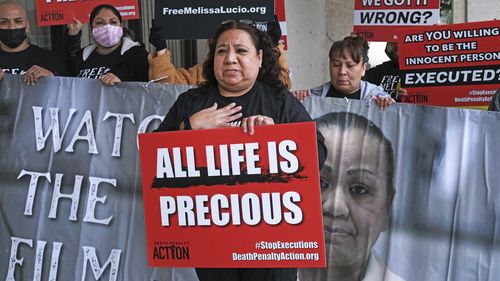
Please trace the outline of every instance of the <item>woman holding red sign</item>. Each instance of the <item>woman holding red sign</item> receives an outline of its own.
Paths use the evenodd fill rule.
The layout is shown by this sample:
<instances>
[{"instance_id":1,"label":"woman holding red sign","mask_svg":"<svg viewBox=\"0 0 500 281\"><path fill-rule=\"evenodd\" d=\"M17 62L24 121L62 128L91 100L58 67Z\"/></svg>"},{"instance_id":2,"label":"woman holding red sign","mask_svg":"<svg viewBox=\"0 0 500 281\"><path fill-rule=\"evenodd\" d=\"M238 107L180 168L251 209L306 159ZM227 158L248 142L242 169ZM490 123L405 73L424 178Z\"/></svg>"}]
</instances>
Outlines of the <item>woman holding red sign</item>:
<instances>
[{"instance_id":1,"label":"woman holding red sign","mask_svg":"<svg viewBox=\"0 0 500 281\"><path fill-rule=\"evenodd\" d=\"M294 98L280 79L282 69L278 63L279 52L274 47L268 34L258 30L252 25L238 21L231 21L222 24L216 32L212 41L207 59L203 66L203 74L206 80L201 86L181 94L166 116L157 131L194 130L220 128L235 126L241 127L243 132L254 135L256 126L298 122L312 121L308 113L299 101ZM297 269L293 268L215 268L209 269L199 267L196 271L200 281L214 280L221 281L256 280L279 281L291 281L297 279ZM323 136L317 131L317 139L320 167L324 161L327 152L323 142Z\"/></svg>"}]
</instances>

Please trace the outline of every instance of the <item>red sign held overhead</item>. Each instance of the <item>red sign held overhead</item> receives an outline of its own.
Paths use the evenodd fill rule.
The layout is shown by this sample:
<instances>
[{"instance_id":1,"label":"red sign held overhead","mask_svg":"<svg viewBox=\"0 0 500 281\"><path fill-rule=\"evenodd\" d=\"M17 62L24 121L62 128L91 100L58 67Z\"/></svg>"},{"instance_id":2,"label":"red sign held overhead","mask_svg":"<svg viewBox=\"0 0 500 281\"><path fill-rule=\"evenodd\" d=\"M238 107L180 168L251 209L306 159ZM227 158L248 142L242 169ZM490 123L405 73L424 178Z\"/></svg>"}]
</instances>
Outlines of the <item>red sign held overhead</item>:
<instances>
[{"instance_id":1,"label":"red sign held overhead","mask_svg":"<svg viewBox=\"0 0 500 281\"><path fill-rule=\"evenodd\" d=\"M88 22L90 13L95 6L102 4L106 4L113 5L120 13L124 20L133 19L137 19L140 17L138 0L36 0L36 4L37 24L40 26L44 26L59 25L71 23L74 18L78 19L83 23Z\"/></svg>"},{"instance_id":2,"label":"red sign held overhead","mask_svg":"<svg viewBox=\"0 0 500 281\"><path fill-rule=\"evenodd\" d=\"M402 85L411 93L403 101L414 103L443 106L474 107L486 108L494 94L495 90L500 87L500 47L497 42L500 38L500 21L490 21L403 29L398 31L399 59L399 64L403 74Z\"/></svg>"},{"instance_id":3,"label":"red sign held overhead","mask_svg":"<svg viewBox=\"0 0 500 281\"><path fill-rule=\"evenodd\" d=\"M322 267L326 265L324 244L315 125L311 122L257 127L253 137L243 133L240 128L171 132L143 134L139 135L149 266L198 267Z\"/></svg>"},{"instance_id":4,"label":"red sign held overhead","mask_svg":"<svg viewBox=\"0 0 500 281\"><path fill-rule=\"evenodd\" d=\"M354 33L364 38L369 41L380 41L393 42L397 41L395 28L410 26L423 26L437 24L439 21L440 0L355 0L354 23Z\"/></svg>"}]
</instances>

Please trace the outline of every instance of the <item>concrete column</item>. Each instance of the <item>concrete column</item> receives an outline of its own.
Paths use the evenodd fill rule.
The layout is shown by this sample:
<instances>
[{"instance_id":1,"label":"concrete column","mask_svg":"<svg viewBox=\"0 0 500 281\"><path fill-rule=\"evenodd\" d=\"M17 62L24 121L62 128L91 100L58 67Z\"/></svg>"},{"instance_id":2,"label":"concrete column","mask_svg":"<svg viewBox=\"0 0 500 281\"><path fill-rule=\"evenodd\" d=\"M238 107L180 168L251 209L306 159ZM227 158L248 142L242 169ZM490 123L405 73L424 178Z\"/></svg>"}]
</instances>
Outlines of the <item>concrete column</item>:
<instances>
[{"instance_id":1,"label":"concrete column","mask_svg":"<svg viewBox=\"0 0 500 281\"><path fill-rule=\"evenodd\" d=\"M333 41L341 39L350 34L352 28L354 1L336 0L318 0L300 1L286 0L285 4L287 23L289 50L287 54L288 63L292 71L292 75L293 89L304 89L319 85L329 80L328 53L330 47Z\"/></svg>"}]
</instances>

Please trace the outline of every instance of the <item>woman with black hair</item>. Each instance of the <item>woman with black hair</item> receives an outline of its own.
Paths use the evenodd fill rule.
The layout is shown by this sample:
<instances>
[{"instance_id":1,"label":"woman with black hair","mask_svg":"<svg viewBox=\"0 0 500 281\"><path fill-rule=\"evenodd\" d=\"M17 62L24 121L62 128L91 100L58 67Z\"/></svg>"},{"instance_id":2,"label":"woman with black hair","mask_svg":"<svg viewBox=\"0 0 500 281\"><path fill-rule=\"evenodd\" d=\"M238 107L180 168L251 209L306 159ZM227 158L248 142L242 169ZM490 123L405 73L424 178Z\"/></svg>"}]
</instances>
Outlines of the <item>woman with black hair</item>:
<instances>
[{"instance_id":1,"label":"woman with black hair","mask_svg":"<svg viewBox=\"0 0 500 281\"><path fill-rule=\"evenodd\" d=\"M99 79L106 85L113 85L119 82L132 81L137 81L148 82L148 70L149 66L147 58L147 52L141 44L132 40L124 31L122 18L119 12L114 6L106 4L95 6L90 15L90 25L95 43L80 50L80 41L82 24L74 18L73 23L69 24L68 37L66 44L68 63L73 76L85 78Z\"/></svg>"},{"instance_id":2,"label":"woman with black hair","mask_svg":"<svg viewBox=\"0 0 500 281\"><path fill-rule=\"evenodd\" d=\"M366 71L368 60L368 52L369 46L367 41L361 37L351 35L346 37L342 40L333 42L329 52L329 59L330 81L309 90L305 90L295 91L294 94L299 100L303 101L307 96L314 95L325 97L342 98L371 101L375 102L382 110L396 102L380 87L363 80Z\"/></svg>"},{"instance_id":3,"label":"woman with black hair","mask_svg":"<svg viewBox=\"0 0 500 281\"><path fill-rule=\"evenodd\" d=\"M149 41L155 48L157 52L152 52L148 57L150 66L149 73L149 79L161 83L180 84L199 85L205 81L203 74L203 68L201 64L197 64L188 69L182 68L177 68L171 61L171 53L167 48L165 40L161 38L162 26L156 25L153 19L150 30ZM283 43L279 42L282 34L278 19L275 14L274 20L269 22L265 22L258 25L252 21L253 25L258 27L265 26L267 29L267 33L271 38L273 45L280 53L278 62L282 69L280 79L284 82L287 89L291 89L291 84L290 73L286 59L286 52Z\"/></svg>"},{"instance_id":4,"label":"woman with black hair","mask_svg":"<svg viewBox=\"0 0 500 281\"><path fill-rule=\"evenodd\" d=\"M211 42L209 54L203 66L203 75L207 80L197 88L191 89L180 95L175 103L170 109L157 131L195 130L219 128L234 126L241 127L243 132L252 135L256 126L298 122L312 121L308 113L299 101L292 96L280 78L282 68L278 63L279 51L274 47L268 34L258 30L254 26L238 21L231 21L221 25L216 32ZM297 280L297 268L197 268L196 271L200 281L237 281L241 280L290 281ZM323 142L323 136L317 131L317 141L320 167L326 156L326 149Z\"/></svg>"}]
</instances>

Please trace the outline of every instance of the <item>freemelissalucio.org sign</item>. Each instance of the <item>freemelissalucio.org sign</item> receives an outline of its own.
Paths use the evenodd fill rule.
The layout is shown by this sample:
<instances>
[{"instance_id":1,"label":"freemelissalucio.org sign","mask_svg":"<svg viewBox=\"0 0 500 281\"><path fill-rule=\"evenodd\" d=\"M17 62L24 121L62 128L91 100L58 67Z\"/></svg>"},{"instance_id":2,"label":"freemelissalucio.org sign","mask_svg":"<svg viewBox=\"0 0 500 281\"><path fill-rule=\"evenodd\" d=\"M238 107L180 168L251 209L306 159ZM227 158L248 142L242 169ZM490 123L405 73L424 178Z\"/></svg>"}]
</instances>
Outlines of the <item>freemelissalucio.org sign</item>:
<instances>
[{"instance_id":1,"label":"freemelissalucio.org sign","mask_svg":"<svg viewBox=\"0 0 500 281\"><path fill-rule=\"evenodd\" d=\"M201 1L189 0L156 0L155 5L155 24L162 27L161 33L163 38L168 39L206 39L212 37L217 27L223 22L229 20L239 20L244 19L259 22L265 22L273 20L274 10L274 0L248 0L244 1L224 0Z\"/></svg>"}]
</instances>

